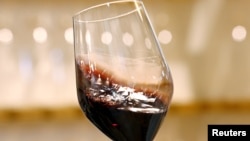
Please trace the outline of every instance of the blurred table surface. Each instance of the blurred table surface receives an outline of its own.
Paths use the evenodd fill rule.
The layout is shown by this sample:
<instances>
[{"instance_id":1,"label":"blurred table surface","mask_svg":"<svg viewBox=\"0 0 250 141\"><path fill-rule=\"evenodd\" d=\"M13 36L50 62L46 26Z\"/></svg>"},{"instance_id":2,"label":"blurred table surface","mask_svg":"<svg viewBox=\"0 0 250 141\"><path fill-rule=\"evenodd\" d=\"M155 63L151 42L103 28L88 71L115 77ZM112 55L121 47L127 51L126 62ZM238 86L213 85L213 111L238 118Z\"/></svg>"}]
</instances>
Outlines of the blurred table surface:
<instances>
[{"instance_id":1,"label":"blurred table surface","mask_svg":"<svg viewBox=\"0 0 250 141\"><path fill-rule=\"evenodd\" d=\"M0 140L3 141L111 141L87 120L79 108L75 107L71 108L65 108L53 110L49 109L39 109L18 111L16 110L4 110L0 111ZM230 104L226 106L215 106L197 105L193 107L191 106L172 106L169 111L154 141L207 141L207 124L250 124L250 119L249 104L244 104L240 106L236 104Z\"/></svg>"}]
</instances>

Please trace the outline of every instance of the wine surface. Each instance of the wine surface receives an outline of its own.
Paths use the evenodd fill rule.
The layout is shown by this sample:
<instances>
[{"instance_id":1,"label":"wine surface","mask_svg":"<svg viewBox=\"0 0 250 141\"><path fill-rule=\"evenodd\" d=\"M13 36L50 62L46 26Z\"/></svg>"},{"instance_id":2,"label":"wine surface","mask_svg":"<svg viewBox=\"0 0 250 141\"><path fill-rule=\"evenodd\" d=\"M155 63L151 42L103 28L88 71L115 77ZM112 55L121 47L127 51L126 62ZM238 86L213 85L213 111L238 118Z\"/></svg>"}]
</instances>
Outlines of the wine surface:
<instances>
[{"instance_id":1,"label":"wine surface","mask_svg":"<svg viewBox=\"0 0 250 141\"><path fill-rule=\"evenodd\" d=\"M169 88L168 84L155 81L154 84L139 84L140 80L131 87L125 76L127 74L116 74L106 66L102 65L98 65L97 61L87 61L82 58L78 58L76 61L77 89L78 99L81 107L88 119L104 133L114 141L152 141L156 134L166 114L168 105L163 101L167 98L158 94L159 88ZM145 88L142 86L148 86ZM160 86L165 85L167 86Z\"/></svg>"}]
</instances>

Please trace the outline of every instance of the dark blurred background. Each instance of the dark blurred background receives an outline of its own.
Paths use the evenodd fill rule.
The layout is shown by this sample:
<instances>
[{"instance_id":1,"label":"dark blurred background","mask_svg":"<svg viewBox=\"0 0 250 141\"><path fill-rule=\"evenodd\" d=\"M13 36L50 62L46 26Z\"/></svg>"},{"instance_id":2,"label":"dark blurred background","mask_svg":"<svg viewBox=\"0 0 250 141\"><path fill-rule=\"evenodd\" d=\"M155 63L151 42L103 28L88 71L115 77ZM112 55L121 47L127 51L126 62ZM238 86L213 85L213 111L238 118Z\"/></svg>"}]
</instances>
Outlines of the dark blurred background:
<instances>
[{"instance_id":1,"label":"dark blurred background","mask_svg":"<svg viewBox=\"0 0 250 141\"><path fill-rule=\"evenodd\" d=\"M250 40L249 36L250 26L249 10L250 0L143 0L163 50L173 74L175 88L171 107L163 125L154 141L207 141L207 124L250 124ZM109 139L101 133L88 121L80 110L76 99L74 57L72 25L72 16L77 12L90 6L109 1L107 0L0 0L0 141L46 141L108 141Z\"/></svg>"}]
</instances>

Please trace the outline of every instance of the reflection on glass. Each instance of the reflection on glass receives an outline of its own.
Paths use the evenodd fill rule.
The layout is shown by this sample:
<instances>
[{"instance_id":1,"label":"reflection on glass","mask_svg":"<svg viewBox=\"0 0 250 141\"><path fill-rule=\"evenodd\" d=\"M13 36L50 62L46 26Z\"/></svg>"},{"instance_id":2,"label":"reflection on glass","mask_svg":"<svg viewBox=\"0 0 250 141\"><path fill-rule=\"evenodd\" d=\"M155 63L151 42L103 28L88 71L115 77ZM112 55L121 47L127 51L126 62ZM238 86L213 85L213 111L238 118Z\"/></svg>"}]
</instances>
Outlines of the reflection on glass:
<instances>
[{"instance_id":1,"label":"reflection on glass","mask_svg":"<svg viewBox=\"0 0 250 141\"><path fill-rule=\"evenodd\" d=\"M101 39L103 44L107 44L107 45L111 43L112 41L112 34L109 32L103 32L102 35Z\"/></svg>"},{"instance_id":2,"label":"reflection on glass","mask_svg":"<svg viewBox=\"0 0 250 141\"><path fill-rule=\"evenodd\" d=\"M131 34L126 32L126 33L123 34L123 43L128 46L130 46L134 43L134 39L132 35Z\"/></svg>"}]
</instances>

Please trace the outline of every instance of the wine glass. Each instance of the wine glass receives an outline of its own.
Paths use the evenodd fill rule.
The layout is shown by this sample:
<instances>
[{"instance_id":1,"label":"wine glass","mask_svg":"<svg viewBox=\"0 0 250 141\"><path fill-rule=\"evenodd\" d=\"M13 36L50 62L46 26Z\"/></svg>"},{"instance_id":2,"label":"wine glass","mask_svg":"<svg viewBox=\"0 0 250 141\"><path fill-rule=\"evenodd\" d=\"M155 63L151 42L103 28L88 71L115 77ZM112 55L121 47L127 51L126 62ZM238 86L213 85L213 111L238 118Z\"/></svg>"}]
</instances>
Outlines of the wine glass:
<instances>
[{"instance_id":1,"label":"wine glass","mask_svg":"<svg viewBox=\"0 0 250 141\"><path fill-rule=\"evenodd\" d=\"M75 53L76 77L76 83L78 100L81 108L89 120L107 136L114 141L152 141L154 138L168 110L173 92L173 83L170 71L163 54L142 1L136 0L124 0L122 1L114 1L90 7L78 13L73 16L74 45Z\"/></svg>"}]
</instances>

